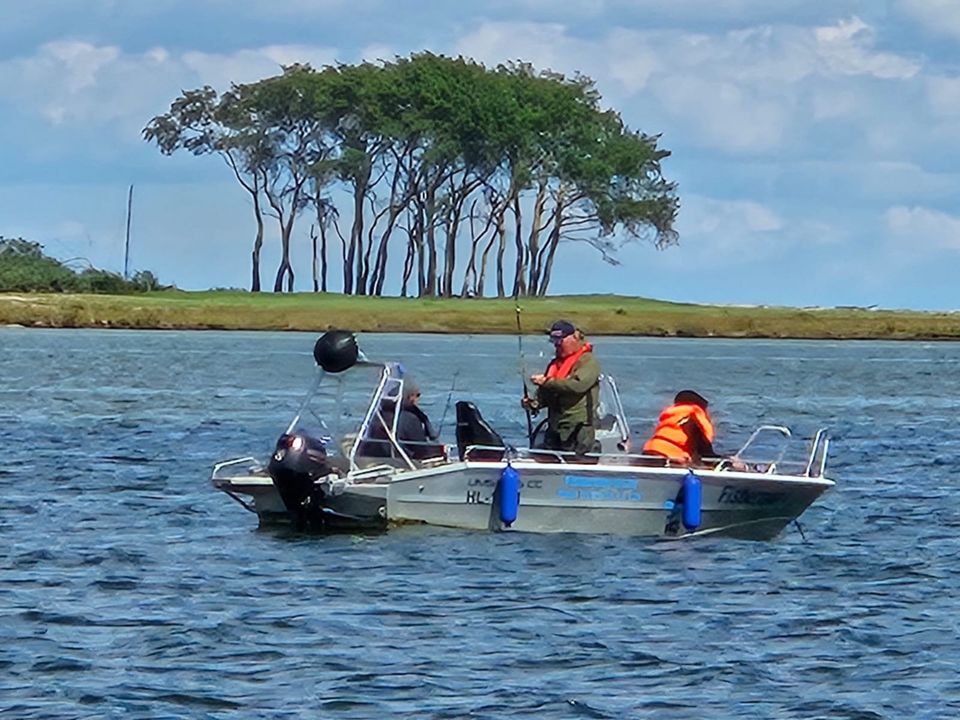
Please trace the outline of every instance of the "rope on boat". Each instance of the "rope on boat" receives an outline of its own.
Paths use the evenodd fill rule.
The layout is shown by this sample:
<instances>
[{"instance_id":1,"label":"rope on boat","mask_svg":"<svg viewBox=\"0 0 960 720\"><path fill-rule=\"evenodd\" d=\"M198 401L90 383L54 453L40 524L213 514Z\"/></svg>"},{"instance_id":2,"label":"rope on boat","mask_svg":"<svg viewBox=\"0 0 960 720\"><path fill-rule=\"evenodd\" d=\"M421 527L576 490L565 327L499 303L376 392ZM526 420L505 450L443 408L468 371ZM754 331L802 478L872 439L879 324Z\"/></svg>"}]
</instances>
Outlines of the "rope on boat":
<instances>
[{"instance_id":1,"label":"rope on boat","mask_svg":"<svg viewBox=\"0 0 960 720\"><path fill-rule=\"evenodd\" d=\"M247 510L257 515L256 509L246 501L233 492L227 489L221 488L227 495L237 502Z\"/></svg>"}]
</instances>

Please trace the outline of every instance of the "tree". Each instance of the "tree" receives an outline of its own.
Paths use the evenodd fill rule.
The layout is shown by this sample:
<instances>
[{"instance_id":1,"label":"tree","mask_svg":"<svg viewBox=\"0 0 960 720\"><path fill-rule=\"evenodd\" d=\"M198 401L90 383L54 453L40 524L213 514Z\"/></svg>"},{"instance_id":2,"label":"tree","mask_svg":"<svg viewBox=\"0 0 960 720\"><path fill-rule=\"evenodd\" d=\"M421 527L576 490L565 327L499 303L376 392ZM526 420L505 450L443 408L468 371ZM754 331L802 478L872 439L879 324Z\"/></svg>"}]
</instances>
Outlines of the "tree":
<instances>
[{"instance_id":1,"label":"tree","mask_svg":"<svg viewBox=\"0 0 960 720\"><path fill-rule=\"evenodd\" d=\"M670 152L658 148L659 138L629 129L615 111L602 109L594 81L580 75L569 78L518 62L489 69L469 59L421 53L389 62L330 66L317 70L303 64L286 67L280 75L232 88L220 98L209 88L184 93L165 115L156 117L143 133L167 154L183 147L196 154L221 153L252 198L259 225L254 254L254 285L257 289L263 211L277 219L282 253L273 290L293 289L294 272L290 246L296 218L309 207L316 214L310 229L314 290L327 288L327 231L332 227L341 243L342 291L348 294L382 295L387 289L391 254L403 243L400 293L424 296L485 295L489 270L495 271L496 295L546 295L559 252L564 242L584 242L595 248L603 261L615 263L622 244L642 239L661 249L678 241L673 227L679 203L674 185L663 178L661 164ZM339 228L341 214L351 223L346 237Z\"/></svg>"},{"instance_id":2,"label":"tree","mask_svg":"<svg viewBox=\"0 0 960 720\"><path fill-rule=\"evenodd\" d=\"M217 154L224 160L243 189L250 195L256 226L256 232L251 255L252 265L251 292L261 291L260 258L264 237L264 223L261 205L261 192L267 176L266 169L271 159L264 137L257 128L249 126L242 117L231 113L232 97L222 106L215 90L206 85L202 89L186 91L172 103L168 112L153 118L143 130L145 140L156 143L163 154L169 155L178 150L185 150L195 155Z\"/></svg>"},{"instance_id":3,"label":"tree","mask_svg":"<svg viewBox=\"0 0 960 720\"><path fill-rule=\"evenodd\" d=\"M135 292L144 292L161 288L156 276L151 271L138 271L130 282L118 274L92 267L87 260L80 258L64 261L60 261L45 254L41 244L20 238L5 238L0 235L0 292L74 292L112 294L123 294ZM75 271L70 265L80 263L84 268L79 272Z\"/></svg>"}]
</instances>

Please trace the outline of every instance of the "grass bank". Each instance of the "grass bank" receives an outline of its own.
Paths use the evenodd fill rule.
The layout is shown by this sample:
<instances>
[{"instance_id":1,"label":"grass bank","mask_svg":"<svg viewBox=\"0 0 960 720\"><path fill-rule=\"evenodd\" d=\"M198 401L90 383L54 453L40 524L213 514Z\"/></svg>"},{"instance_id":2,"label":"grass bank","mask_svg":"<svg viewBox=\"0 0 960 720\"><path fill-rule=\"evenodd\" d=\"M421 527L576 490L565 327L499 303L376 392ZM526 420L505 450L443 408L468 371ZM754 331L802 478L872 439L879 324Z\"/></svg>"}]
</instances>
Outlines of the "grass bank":
<instances>
[{"instance_id":1,"label":"grass bank","mask_svg":"<svg viewBox=\"0 0 960 720\"><path fill-rule=\"evenodd\" d=\"M418 299L349 297L336 294L258 294L224 291L193 292L166 291L134 295L0 294L0 323L37 327L97 327L155 329L225 329L322 331L335 327L370 332L516 333L515 303L510 299ZM803 309L783 307L743 307L694 305L608 295L553 297L521 300L523 332L543 332L556 317L570 318L591 335L619 335L754 338L865 339L960 339L960 314L859 309Z\"/></svg>"}]
</instances>

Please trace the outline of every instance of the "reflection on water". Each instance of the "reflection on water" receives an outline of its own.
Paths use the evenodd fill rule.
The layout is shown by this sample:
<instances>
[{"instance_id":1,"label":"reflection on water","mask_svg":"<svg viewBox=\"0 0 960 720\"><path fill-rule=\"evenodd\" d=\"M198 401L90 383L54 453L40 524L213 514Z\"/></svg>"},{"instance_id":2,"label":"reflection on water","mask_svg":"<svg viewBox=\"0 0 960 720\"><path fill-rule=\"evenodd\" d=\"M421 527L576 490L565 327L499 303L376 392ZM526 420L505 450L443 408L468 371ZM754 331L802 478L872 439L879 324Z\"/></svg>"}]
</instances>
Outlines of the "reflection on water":
<instances>
[{"instance_id":1,"label":"reflection on water","mask_svg":"<svg viewBox=\"0 0 960 720\"><path fill-rule=\"evenodd\" d=\"M802 516L807 543L794 530L770 544L718 539L676 543L602 536L491 534L411 527L376 536L309 537L256 529L256 519L208 485L212 463L227 456L267 452L295 409L309 379L313 336L302 334L1 330L0 335L0 538L0 712L11 717L368 717L404 715L440 718L804 717L843 718L951 717L960 714L956 604L960 517L951 469L960 443L954 400L960 395L960 344L725 341L598 338L597 355L619 383L635 432L646 435L659 409L681 387L694 387L710 399L722 450L738 447L755 424L776 421L806 435L826 423L835 437L829 472L839 485ZM452 439L454 401L470 398L506 437L518 440L526 430L519 404L521 362L530 372L545 364L550 347L539 338L525 337L522 362L513 337L369 336L360 338L367 355L400 359L418 375L428 413Z\"/></svg>"}]
</instances>

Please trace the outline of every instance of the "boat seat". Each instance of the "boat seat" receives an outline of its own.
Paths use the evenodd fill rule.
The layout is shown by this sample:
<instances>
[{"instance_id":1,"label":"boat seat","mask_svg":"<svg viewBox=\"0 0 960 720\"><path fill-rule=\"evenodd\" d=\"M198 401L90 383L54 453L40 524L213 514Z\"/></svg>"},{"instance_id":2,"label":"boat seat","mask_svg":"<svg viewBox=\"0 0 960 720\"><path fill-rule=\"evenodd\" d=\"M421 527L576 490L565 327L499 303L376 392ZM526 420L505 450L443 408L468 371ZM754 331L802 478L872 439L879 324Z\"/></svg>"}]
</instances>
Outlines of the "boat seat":
<instances>
[{"instance_id":1,"label":"boat seat","mask_svg":"<svg viewBox=\"0 0 960 720\"><path fill-rule=\"evenodd\" d=\"M492 449L472 450L469 455L469 459L482 461L501 460L505 452L505 445L501 436L485 421L477 407L470 401L457 401L456 406L456 439L459 458L464 460L467 448L471 446L486 446Z\"/></svg>"}]
</instances>

